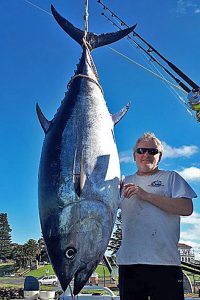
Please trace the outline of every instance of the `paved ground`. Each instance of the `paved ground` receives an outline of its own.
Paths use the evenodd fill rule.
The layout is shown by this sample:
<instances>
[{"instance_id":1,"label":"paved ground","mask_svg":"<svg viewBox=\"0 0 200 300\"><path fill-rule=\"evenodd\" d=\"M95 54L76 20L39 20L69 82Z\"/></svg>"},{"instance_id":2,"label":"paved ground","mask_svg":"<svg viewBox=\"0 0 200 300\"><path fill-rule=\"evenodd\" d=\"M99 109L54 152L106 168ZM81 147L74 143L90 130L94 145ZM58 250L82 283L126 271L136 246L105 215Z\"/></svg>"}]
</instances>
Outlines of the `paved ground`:
<instances>
[{"instance_id":1,"label":"paved ground","mask_svg":"<svg viewBox=\"0 0 200 300\"><path fill-rule=\"evenodd\" d=\"M0 283L11 284L24 284L24 278L22 277L0 277Z\"/></svg>"}]
</instances>

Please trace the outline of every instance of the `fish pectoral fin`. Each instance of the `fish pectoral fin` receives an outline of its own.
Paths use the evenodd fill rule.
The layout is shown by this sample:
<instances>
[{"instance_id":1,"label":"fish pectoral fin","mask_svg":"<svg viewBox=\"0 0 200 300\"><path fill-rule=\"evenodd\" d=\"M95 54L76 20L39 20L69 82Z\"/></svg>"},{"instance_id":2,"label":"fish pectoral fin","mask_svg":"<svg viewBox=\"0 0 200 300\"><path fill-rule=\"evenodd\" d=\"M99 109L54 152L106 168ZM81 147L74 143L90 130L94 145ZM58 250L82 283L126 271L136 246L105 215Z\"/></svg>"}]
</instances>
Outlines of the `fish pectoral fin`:
<instances>
[{"instance_id":1,"label":"fish pectoral fin","mask_svg":"<svg viewBox=\"0 0 200 300\"><path fill-rule=\"evenodd\" d=\"M78 196L79 197L80 197L82 192L85 185L85 184L87 177L85 173L84 166L83 153L83 151L81 155L80 166L80 173L77 174L75 170L76 170L75 165L74 168L74 172L73 176L74 180L74 185L75 191ZM74 164L75 162L77 160L74 160Z\"/></svg>"},{"instance_id":2,"label":"fish pectoral fin","mask_svg":"<svg viewBox=\"0 0 200 300\"><path fill-rule=\"evenodd\" d=\"M85 185L86 180L86 176L84 168L83 151L82 153L81 159L80 174L80 191L82 191Z\"/></svg>"},{"instance_id":3,"label":"fish pectoral fin","mask_svg":"<svg viewBox=\"0 0 200 300\"><path fill-rule=\"evenodd\" d=\"M43 129L45 133L46 134L48 130L51 123L51 122L46 119L40 108L38 102L36 105L36 110L38 117L38 118Z\"/></svg>"},{"instance_id":4,"label":"fish pectoral fin","mask_svg":"<svg viewBox=\"0 0 200 300\"><path fill-rule=\"evenodd\" d=\"M127 112L129 110L131 102L128 102L120 111L112 115L112 119L114 123L115 126L123 117Z\"/></svg>"},{"instance_id":5,"label":"fish pectoral fin","mask_svg":"<svg viewBox=\"0 0 200 300\"><path fill-rule=\"evenodd\" d=\"M136 25L133 26L126 29L115 32L98 35L94 34L95 33L88 32L87 37L87 41L90 45L91 46L91 50L95 48L110 44L117 41L121 39L129 34L135 29ZM81 30L77 28L71 23L59 14L56 10L52 4L51 6L51 10L53 15L57 22L66 33L68 34L76 41L83 47L83 43L84 31Z\"/></svg>"}]
</instances>

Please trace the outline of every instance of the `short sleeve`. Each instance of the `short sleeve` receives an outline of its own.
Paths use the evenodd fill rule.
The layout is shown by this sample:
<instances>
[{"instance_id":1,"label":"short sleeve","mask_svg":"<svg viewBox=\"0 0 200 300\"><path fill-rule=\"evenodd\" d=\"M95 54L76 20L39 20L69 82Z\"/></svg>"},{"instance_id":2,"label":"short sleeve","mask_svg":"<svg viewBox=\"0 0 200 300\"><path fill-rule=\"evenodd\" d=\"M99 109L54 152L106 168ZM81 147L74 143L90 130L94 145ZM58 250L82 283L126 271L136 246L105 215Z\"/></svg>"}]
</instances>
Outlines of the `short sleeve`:
<instances>
[{"instance_id":1,"label":"short sleeve","mask_svg":"<svg viewBox=\"0 0 200 300\"><path fill-rule=\"evenodd\" d=\"M173 171L170 176L170 181L169 179L170 184L169 188L171 189L171 197L174 198L191 198L189 199L196 198L197 196L197 195L191 187L177 172Z\"/></svg>"}]
</instances>

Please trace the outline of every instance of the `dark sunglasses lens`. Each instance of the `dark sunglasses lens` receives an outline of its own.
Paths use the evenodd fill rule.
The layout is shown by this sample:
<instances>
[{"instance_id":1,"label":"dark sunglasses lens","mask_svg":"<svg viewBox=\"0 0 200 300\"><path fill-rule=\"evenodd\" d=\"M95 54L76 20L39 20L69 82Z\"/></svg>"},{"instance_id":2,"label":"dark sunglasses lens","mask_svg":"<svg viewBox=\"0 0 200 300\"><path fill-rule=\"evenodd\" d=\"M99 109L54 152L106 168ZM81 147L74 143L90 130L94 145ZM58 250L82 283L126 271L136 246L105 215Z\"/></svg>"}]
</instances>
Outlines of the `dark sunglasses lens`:
<instances>
[{"instance_id":1,"label":"dark sunglasses lens","mask_svg":"<svg viewBox=\"0 0 200 300\"><path fill-rule=\"evenodd\" d=\"M158 154L158 151L159 153L158 149L152 148L137 148L136 151L138 154L143 154L147 152L149 153L147 154L154 155Z\"/></svg>"},{"instance_id":2,"label":"dark sunglasses lens","mask_svg":"<svg viewBox=\"0 0 200 300\"><path fill-rule=\"evenodd\" d=\"M137 148L136 151L138 154L144 154L146 151L146 149L144 148Z\"/></svg>"},{"instance_id":3,"label":"dark sunglasses lens","mask_svg":"<svg viewBox=\"0 0 200 300\"><path fill-rule=\"evenodd\" d=\"M155 155L158 154L158 149L155 149L151 148L153 149L148 149L148 153L151 155Z\"/></svg>"}]
</instances>

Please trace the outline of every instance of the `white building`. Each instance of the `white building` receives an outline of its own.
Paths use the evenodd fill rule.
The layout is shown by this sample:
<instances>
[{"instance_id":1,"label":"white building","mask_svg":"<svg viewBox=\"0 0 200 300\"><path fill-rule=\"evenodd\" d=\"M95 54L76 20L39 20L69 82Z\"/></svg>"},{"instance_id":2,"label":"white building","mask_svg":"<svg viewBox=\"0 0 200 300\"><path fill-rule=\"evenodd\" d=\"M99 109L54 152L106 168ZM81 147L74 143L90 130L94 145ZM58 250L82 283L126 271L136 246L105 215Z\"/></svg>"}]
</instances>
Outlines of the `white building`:
<instances>
[{"instance_id":1,"label":"white building","mask_svg":"<svg viewBox=\"0 0 200 300\"><path fill-rule=\"evenodd\" d=\"M195 263L195 260L194 251L191 246L181 243L178 244L178 248L180 255L182 263L183 262L191 263Z\"/></svg>"}]
</instances>

